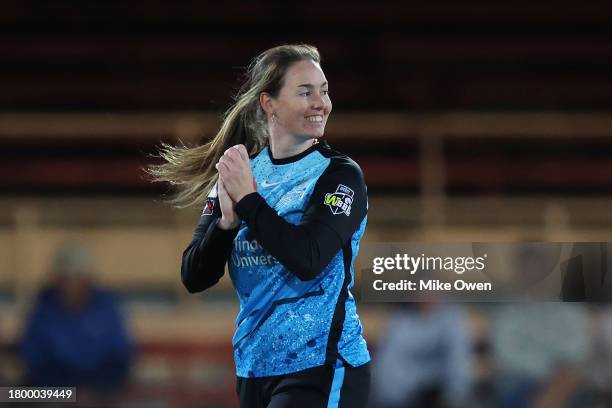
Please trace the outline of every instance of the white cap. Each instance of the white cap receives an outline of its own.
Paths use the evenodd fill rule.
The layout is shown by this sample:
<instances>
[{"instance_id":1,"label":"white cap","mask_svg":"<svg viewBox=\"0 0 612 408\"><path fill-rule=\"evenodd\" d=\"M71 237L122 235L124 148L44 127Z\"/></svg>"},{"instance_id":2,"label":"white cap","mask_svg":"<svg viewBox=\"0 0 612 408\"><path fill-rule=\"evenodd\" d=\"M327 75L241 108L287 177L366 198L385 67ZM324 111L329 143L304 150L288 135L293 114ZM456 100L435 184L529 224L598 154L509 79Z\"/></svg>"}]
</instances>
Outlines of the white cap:
<instances>
[{"instance_id":1,"label":"white cap","mask_svg":"<svg viewBox=\"0 0 612 408\"><path fill-rule=\"evenodd\" d=\"M59 275L86 276L90 274L91 270L91 257L89 251L83 246L76 243L66 243L59 248L55 255L53 263L53 272Z\"/></svg>"}]
</instances>

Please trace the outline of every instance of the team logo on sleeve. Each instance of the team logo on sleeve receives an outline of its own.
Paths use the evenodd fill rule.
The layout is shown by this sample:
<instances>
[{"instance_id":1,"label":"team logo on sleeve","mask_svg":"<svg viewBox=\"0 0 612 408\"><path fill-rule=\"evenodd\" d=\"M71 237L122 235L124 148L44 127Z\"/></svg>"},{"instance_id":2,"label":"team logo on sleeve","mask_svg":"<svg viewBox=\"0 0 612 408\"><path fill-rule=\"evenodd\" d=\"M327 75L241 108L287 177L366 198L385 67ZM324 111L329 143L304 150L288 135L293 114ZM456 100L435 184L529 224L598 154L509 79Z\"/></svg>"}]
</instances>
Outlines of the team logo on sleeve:
<instances>
[{"instance_id":1,"label":"team logo on sleeve","mask_svg":"<svg viewBox=\"0 0 612 408\"><path fill-rule=\"evenodd\" d=\"M202 215L211 215L213 214L214 206L214 199L210 197L209 196L206 200L202 213Z\"/></svg>"},{"instance_id":2,"label":"team logo on sleeve","mask_svg":"<svg viewBox=\"0 0 612 408\"><path fill-rule=\"evenodd\" d=\"M334 215L341 214L346 214L348 217L350 214L352 201L353 203L354 191L340 183L334 193L326 193L324 199L324 204L328 206Z\"/></svg>"}]
</instances>

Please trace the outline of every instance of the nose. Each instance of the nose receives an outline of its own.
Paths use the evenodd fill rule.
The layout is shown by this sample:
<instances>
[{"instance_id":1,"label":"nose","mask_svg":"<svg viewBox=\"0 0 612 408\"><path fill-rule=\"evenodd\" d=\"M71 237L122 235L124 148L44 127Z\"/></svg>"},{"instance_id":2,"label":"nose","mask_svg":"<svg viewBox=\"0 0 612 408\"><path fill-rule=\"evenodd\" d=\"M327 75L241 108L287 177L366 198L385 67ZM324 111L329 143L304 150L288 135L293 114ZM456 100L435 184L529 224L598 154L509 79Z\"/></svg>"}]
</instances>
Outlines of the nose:
<instances>
[{"instance_id":1,"label":"nose","mask_svg":"<svg viewBox=\"0 0 612 408\"><path fill-rule=\"evenodd\" d=\"M316 94L313 99L311 103L311 108L315 110L323 110L325 107L325 102L322 95L320 94Z\"/></svg>"}]
</instances>

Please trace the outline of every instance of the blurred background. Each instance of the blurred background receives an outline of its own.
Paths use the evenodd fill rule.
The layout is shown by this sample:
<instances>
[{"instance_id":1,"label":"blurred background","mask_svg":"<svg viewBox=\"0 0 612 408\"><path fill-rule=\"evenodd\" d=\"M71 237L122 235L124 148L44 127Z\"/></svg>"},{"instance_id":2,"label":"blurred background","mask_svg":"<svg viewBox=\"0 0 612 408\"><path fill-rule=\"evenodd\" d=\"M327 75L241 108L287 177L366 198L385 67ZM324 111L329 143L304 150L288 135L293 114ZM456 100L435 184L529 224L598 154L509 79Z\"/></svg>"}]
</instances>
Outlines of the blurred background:
<instances>
[{"instance_id":1,"label":"blurred background","mask_svg":"<svg viewBox=\"0 0 612 408\"><path fill-rule=\"evenodd\" d=\"M228 278L204 294L189 295L179 282L181 252L189 243L201 209L175 210L161 203L168 187L148 183L142 170L161 141L197 143L217 133L221 115L240 86L245 65L262 50L284 43L309 42L320 49L334 107L325 136L332 146L356 159L365 173L369 194L369 222L363 242L416 241L610 241L612 216L612 3L589 1L547 4L472 0L431 3L339 1L313 4L134 0L103 2L4 0L0 10L0 385L83 383L78 395L83 406L236 407L231 339L238 305ZM373 407L513 407L612 406L612 311L603 305L569 303L518 305L360 304L359 310L373 357Z\"/></svg>"}]
</instances>

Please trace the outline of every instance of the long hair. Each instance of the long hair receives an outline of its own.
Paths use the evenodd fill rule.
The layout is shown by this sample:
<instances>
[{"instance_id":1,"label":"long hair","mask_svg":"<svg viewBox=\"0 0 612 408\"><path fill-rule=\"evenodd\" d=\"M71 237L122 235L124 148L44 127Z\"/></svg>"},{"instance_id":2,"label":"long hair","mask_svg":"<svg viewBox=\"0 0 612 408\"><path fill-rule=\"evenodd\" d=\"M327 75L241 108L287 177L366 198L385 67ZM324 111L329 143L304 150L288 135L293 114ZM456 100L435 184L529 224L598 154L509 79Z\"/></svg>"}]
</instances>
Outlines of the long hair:
<instances>
[{"instance_id":1,"label":"long hair","mask_svg":"<svg viewBox=\"0 0 612 408\"><path fill-rule=\"evenodd\" d=\"M298 45L282 45L266 50L253 59L247 68L246 80L234 98L234 102L223 115L223 122L215 137L202 145L190 147L181 143L177 146L162 143L157 156L163 159L163 164L149 165L145 169L153 182L168 182L173 188L173 193L166 201L175 207L182 208L193 206L200 206L216 182L218 177L215 165L226 150L235 144L244 144L250 156L258 152L268 143L267 119L259 102L259 97L262 92L267 92L273 97L277 97L282 87L286 71L294 63L303 60L311 60L320 64L321 58L317 48L310 45L300 44Z\"/></svg>"}]
</instances>

